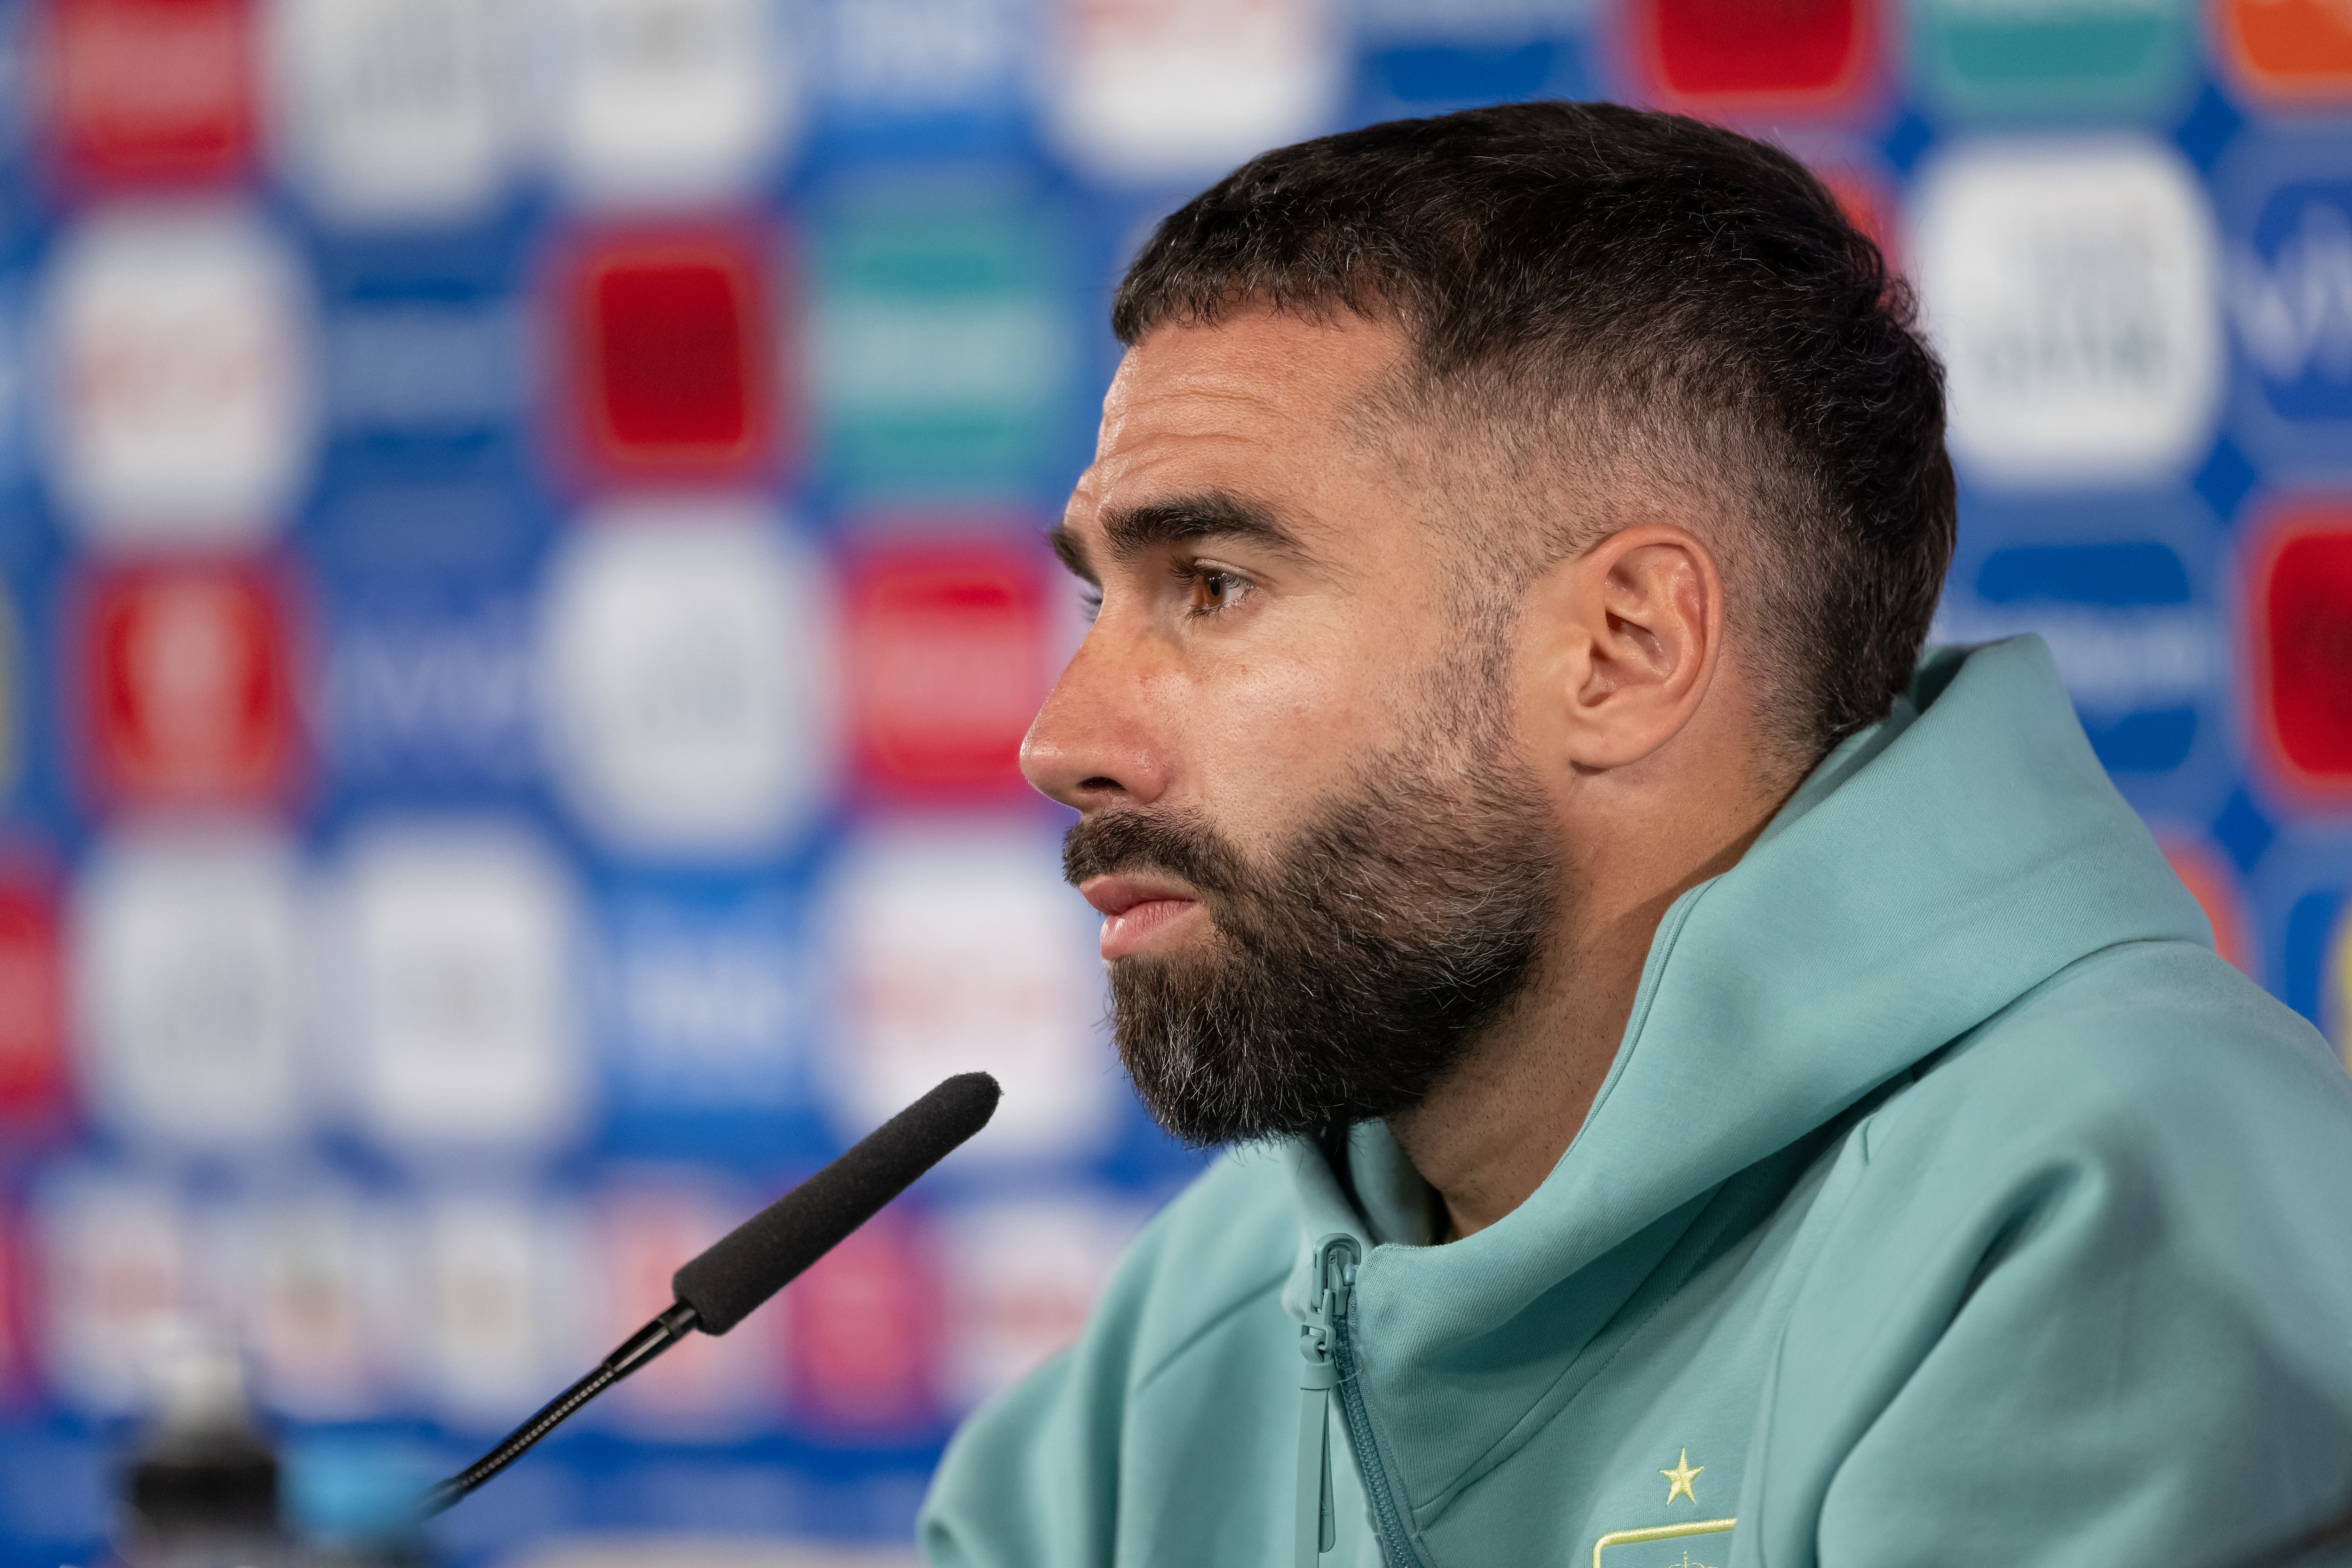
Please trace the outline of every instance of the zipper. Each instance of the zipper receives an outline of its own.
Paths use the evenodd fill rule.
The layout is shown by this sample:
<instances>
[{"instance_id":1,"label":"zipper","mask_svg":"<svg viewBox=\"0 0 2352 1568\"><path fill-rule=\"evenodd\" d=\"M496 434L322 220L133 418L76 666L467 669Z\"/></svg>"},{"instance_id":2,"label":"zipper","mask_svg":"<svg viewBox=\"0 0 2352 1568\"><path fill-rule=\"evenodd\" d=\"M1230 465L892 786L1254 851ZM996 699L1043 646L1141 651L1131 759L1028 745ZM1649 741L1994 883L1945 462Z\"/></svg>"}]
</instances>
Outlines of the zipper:
<instances>
[{"instance_id":1,"label":"zipper","mask_svg":"<svg viewBox=\"0 0 2352 1568\"><path fill-rule=\"evenodd\" d=\"M1331 1355L1328 1305L1333 1292L1328 1286L1319 1291L1315 1315L1318 1321L1301 1325L1299 1347L1303 1360L1296 1494L1294 1568L1317 1568L1318 1557L1332 1549L1336 1540L1329 1447L1328 1402L1339 1377Z\"/></svg>"},{"instance_id":2,"label":"zipper","mask_svg":"<svg viewBox=\"0 0 2352 1568\"><path fill-rule=\"evenodd\" d=\"M1390 1568L1418 1568L1419 1559L1412 1546L1375 1443L1354 1361L1350 1308L1361 1248L1355 1237L1338 1232L1318 1242L1315 1259L1316 1295L1299 1337L1302 1358L1300 1424L1297 1477L1294 1568L1317 1568L1318 1556L1331 1550L1337 1535L1332 1501L1328 1402L1336 1393L1370 1506L1384 1563Z\"/></svg>"}]
</instances>

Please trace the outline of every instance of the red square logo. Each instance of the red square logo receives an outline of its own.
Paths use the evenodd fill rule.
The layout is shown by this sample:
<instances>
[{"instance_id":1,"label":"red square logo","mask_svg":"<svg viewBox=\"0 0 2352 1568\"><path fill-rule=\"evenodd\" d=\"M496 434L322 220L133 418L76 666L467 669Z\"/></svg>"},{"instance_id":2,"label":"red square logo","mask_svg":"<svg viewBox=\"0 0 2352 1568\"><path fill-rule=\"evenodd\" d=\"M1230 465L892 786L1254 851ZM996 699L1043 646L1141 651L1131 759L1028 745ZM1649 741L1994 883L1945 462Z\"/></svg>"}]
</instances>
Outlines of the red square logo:
<instances>
[{"instance_id":1,"label":"red square logo","mask_svg":"<svg viewBox=\"0 0 2352 1568\"><path fill-rule=\"evenodd\" d=\"M47 884L26 874L0 879L0 1125L14 1131L53 1125L61 1120L66 1098L65 996L61 946L54 900Z\"/></svg>"},{"instance_id":2,"label":"red square logo","mask_svg":"<svg viewBox=\"0 0 2352 1568\"><path fill-rule=\"evenodd\" d=\"M247 163L255 138L255 30L249 0L52 0L47 13L44 58L54 147L68 181L100 186L181 184L234 178Z\"/></svg>"},{"instance_id":3,"label":"red square logo","mask_svg":"<svg viewBox=\"0 0 2352 1568\"><path fill-rule=\"evenodd\" d=\"M759 248L740 234L698 233L614 237L583 250L570 292L574 336L575 394L587 458L599 469L625 475L730 478L759 468L770 451L774 361Z\"/></svg>"},{"instance_id":4,"label":"red square logo","mask_svg":"<svg viewBox=\"0 0 2352 1568\"><path fill-rule=\"evenodd\" d=\"M1857 107L1871 79L1877 41L1869 0L1635 0L1629 20L1641 66L1652 94L1669 107L1714 115L1758 113L1833 113Z\"/></svg>"},{"instance_id":5,"label":"red square logo","mask_svg":"<svg viewBox=\"0 0 2352 1568\"><path fill-rule=\"evenodd\" d=\"M886 549L853 564L848 575L847 668L853 745L859 778L877 793L905 796L997 798L1026 791L1017 764L1020 743L1050 685L1048 600L1038 567L1024 551L998 544L934 544Z\"/></svg>"},{"instance_id":6,"label":"red square logo","mask_svg":"<svg viewBox=\"0 0 2352 1568\"><path fill-rule=\"evenodd\" d=\"M2293 788L2333 798L2352 797L2352 509L2292 509L2279 518L2259 546L2251 579L2250 626L2257 727L2273 769Z\"/></svg>"},{"instance_id":7,"label":"red square logo","mask_svg":"<svg viewBox=\"0 0 2352 1568\"><path fill-rule=\"evenodd\" d=\"M281 586L265 568L223 563L172 563L119 568L101 578L91 593L79 668L85 684L84 713L96 780L104 796L127 804L260 804L283 796L293 784L299 741L289 618Z\"/></svg>"},{"instance_id":8,"label":"red square logo","mask_svg":"<svg viewBox=\"0 0 2352 1568\"><path fill-rule=\"evenodd\" d=\"M939 1274L916 1226L887 1212L850 1237L808 1270L784 1297L790 1318L784 1340L793 1406L798 1419L809 1426L866 1436L919 1430L937 1418L941 1316Z\"/></svg>"},{"instance_id":9,"label":"red square logo","mask_svg":"<svg viewBox=\"0 0 2352 1568\"><path fill-rule=\"evenodd\" d=\"M2214 23L2222 53L2251 96L2284 107L2322 109L2352 101L2352 13L2336 0L2217 0Z\"/></svg>"}]
</instances>

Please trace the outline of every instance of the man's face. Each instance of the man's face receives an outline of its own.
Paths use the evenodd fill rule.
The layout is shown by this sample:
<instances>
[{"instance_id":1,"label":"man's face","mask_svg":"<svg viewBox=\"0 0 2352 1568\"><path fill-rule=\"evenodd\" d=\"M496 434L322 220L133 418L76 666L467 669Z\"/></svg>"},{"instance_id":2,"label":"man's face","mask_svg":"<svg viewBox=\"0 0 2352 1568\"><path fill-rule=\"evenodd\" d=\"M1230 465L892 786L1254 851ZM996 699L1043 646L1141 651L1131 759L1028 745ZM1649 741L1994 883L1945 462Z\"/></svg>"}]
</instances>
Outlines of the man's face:
<instances>
[{"instance_id":1,"label":"man's face","mask_svg":"<svg viewBox=\"0 0 2352 1568\"><path fill-rule=\"evenodd\" d=\"M1325 326L1255 312L1211 329L1160 329L1129 353L1107 399L1097 457L1073 493L1055 546L1100 599L1093 626L1030 731L1023 763L1033 784L1083 813L1065 846L1068 876L1102 912L1119 1051L1145 1101L1175 1135L1203 1144L1305 1131L1409 1108L1528 980L1554 909L1558 878L1542 785L1512 741L1510 679L1500 617L1467 616L1461 574L1483 553L1443 541L1417 466L1354 411L1405 347L1399 331L1351 320Z\"/></svg>"}]
</instances>

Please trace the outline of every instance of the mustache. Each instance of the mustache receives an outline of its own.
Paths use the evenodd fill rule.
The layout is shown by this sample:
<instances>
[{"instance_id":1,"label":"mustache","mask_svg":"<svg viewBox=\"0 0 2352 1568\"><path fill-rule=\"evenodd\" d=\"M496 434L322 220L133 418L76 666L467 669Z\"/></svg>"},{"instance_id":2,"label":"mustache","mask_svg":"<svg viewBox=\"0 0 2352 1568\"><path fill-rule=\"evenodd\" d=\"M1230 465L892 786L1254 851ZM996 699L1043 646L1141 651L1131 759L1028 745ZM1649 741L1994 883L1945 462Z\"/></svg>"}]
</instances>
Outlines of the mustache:
<instances>
[{"instance_id":1,"label":"mustache","mask_svg":"<svg viewBox=\"0 0 2352 1568\"><path fill-rule=\"evenodd\" d=\"M1150 869L1175 877L1218 901L1230 899L1246 878L1240 854L1204 823L1188 816L1131 810L1104 811L1080 820L1066 831L1062 849L1065 879L1075 887L1096 876Z\"/></svg>"}]
</instances>

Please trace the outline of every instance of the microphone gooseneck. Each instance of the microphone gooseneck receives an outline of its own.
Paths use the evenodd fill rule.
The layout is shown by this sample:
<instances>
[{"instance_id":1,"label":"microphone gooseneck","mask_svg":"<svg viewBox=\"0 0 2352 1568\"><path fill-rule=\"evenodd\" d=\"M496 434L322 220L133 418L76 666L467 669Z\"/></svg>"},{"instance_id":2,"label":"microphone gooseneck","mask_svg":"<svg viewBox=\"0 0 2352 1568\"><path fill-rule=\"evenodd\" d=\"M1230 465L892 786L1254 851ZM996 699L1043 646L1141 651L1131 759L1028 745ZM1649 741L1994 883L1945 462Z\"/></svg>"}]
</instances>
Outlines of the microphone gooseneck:
<instances>
[{"instance_id":1,"label":"microphone gooseneck","mask_svg":"<svg viewBox=\"0 0 2352 1568\"><path fill-rule=\"evenodd\" d=\"M594 1370L550 1403L475 1463L428 1489L418 1502L419 1518L429 1518L443 1512L495 1476L591 1399L661 1353L698 1325L693 1308L675 1303L619 1347Z\"/></svg>"},{"instance_id":2,"label":"microphone gooseneck","mask_svg":"<svg viewBox=\"0 0 2352 1568\"><path fill-rule=\"evenodd\" d=\"M420 1520L443 1512L499 1473L594 1396L647 1363L694 1330L715 1335L725 1333L871 1217L940 1161L987 1124L1002 1094L995 1079L983 1072L949 1078L806 1180L679 1268L673 1277L674 1303L471 1466L427 1489L416 1506Z\"/></svg>"}]
</instances>

